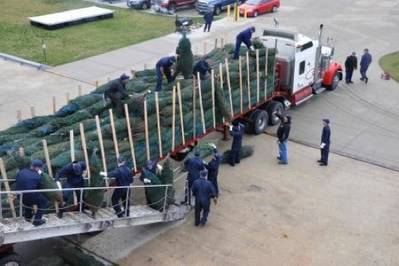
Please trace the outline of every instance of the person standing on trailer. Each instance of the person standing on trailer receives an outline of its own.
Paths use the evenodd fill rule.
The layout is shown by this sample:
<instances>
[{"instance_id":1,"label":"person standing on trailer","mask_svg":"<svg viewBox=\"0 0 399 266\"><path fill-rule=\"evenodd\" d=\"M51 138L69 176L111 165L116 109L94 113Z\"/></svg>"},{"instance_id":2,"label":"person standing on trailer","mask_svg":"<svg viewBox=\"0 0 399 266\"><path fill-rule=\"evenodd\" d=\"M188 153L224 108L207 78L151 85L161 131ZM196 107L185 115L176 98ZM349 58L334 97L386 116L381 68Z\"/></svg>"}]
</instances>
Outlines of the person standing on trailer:
<instances>
[{"instance_id":1,"label":"person standing on trailer","mask_svg":"<svg viewBox=\"0 0 399 266\"><path fill-rule=\"evenodd\" d=\"M236 36L236 41L234 55L233 59L237 60L239 57L239 53L242 42L243 43L247 46L248 49L251 49L251 45L252 45L251 41L252 35L255 31L255 27L253 26L252 26L241 32Z\"/></svg>"},{"instance_id":2,"label":"person standing on trailer","mask_svg":"<svg viewBox=\"0 0 399 266\"><path fill-rule=\"evenodd\" d=\"M230 160L230 165L233 166L240 163L240 152L242 144L242 140L245 128L245 126L237 121L236 120L232 122L232 126L230 126L230 134L233 138L231 149Z\"/></svg>"},{"instance_id":3,"label":"person standing on trailer","mask_svg":"<svg viewBox=\"0 0 399 266\"><path fill-rule=\"evenodd\" d=\"M353 83L352 78L354 70L356 70L358 65L357 60L356 53L354 52L352 52L352 54L346 58L345 65L346 76L345 79L347 84Z\"/></svg>"},{"instance_id":4,"label":"person standing on trailer","mask_svg":"<svg viewBox=\"0 0 399 266\"><path fill-rule=\"evenodd\" d=\"M188 158L185 162L185 167L188 172L187 177L187 186L185 196L185 200L181 203L189 203L187 204L191 206L191 191L194 181L200 178L200 172L205 169L205 164L201 157L200 158L200 154L199 150L195 150L194 155L194 157L190 158Z\"/></svg>"},{"instance_id":5,"label":"person standing on trailer","mask_svg":"<svg viewBox=\"0 0 399 266\"><path fill-rule=\"evenodd\" d=\"M368 81L368 78L366 73L368 69L368 68L372 61L372 57L370 53L369 54L369 49L365 48L367 49L364 49L364 53L361 58L360 65L360 72L361 76L360 80L364 81L367 85Z\"/></svg>"},{"instance_id":6,"label":"person standing on trailer","mask_svg":"<svg viewBox=\"0 0 399 266\"><path fill-rule=\"evenodd\" d=\"M278 128L277 132L279 151L279 156L276 158L279 160L279 164L285 165L288 164L288 139L290 131L291 121L291 117L289 116L284 116L276 112L273 113L279 118L280 122L279 128Z\"/></svg>"},{"instance_id":7,"label":"person standing on trailer","mask_svg":"<svg viewBox=\"0 0 399 266\"><path fill-rule=\"evenodd\" d=\"M214 13L213 9L209 9L204 15L204 21L205 23L203 32L209 32L214 18Z\"/></svg>"},{"instance_id":8,"label":"person standing on trailer","mask_svg":"<svg viewBox=\"0 0 399 266\"><path fill-rule=\"evenodd\" d=\"M221 155L215 147L213 151L213 156L211 160L206 166L206 167L208 171L208 180L213 184L215 189L216 195L215 197L218 197L219 195L218 180L217 181L218 175L219 167L222 161L223 156Z\"/></svg>"},{"instance_id":9,"label":"person standing on trailer","mask_svg":"<svg viewBox=\"0 0 399 266\"><path fill-rule=\"evenodd\" d=\"M115 178L115 183L117 187L124 186L129 186L133 181L133 177L131 169L126 165L126 161L124 156L120 155L117 159L118 167L114 171L106 173L107 174L103 173L104 176L111 178ZM116 188L114 191L111 199L113 207L118 218L122 218L126 213L126 217L129 217L130 213L129 208L130 210L130 191L128 194L128 188ZM121 200L124 210L122 211L120 202Z\"/></svg>"},{"instance_id":10,"label":"person standing on trailer","mask_svg":"<svg viewBox=\"0 0 399 266\"><path fill-rule=\"evenodd\" d=\"M156 63L157 83L156 87L156 91L160 91L162 90L162 86L163 76L165 76L168 82L168 84L172 82L173 82L173 76L171 70L172 67L176 61L176 56L168 56L162 58Z\"/></svg>"},{"instance_id":11,"label":"person standing on trailer","mask_svg":"<svg viewBox=\"0 0 399 266\"><path fill-rule=\"evenodd\" d=\"M217 200L215 191L214 187L210 181L206 180L207 175L207 171L203 170L200 174L200 178L196 179L193 184L192 189L193 194L195 197L195 227L200 225L205 226L210 210L211 198L213 198L215 204L217 204Z\"/></svg>"},{"instance_id":12,"label":"person standing on trailer","mask_svg":"<svg viewBox=\"0 0 399 266\"><path fill-rule=\"evenodd\" d=\"M39 226L47 222L42 218L43 216L44 210L47 206L48 201L43 194L38 192L32 193L24 193L18 196L22 196L23 210L23 215L26 221L31 222L35 226ZM43 164L42 160L32 160L30 168L25 168L19 171L16 177L16 191L31 190L39 190L42 186L42 180L41 176ZM33 207L35 204L37 207L37 212L33 217Z\"/></svg>"},{"instance_id":13,"label":"person standing on trailer","mask_svg":"<svg viewBox=\"0 0 399 266\"><path fill-rule=\"evenodd\" d=\"M111 107L116 110L118 116L119 116L123 115L124 111L123 106L123 100L129 98L129 96L126 89L126 85L128 82L130 77L124 74L122 74L118 79L111 81L107 84L107 87L104 92L104 98L105 102L110 101L111 103Z\"/></svg>"},{"instance_id":14,"label":"person standing on trailer","mask_svg":"<svg viewBox=\"0 0 399 266\"><path fill-rule=\"evenodd\" d=\"M328 164L328 158L329 154L330 142L331 132L329 124L330 124L330 120L328 119L323 119L323 127L321 141L320 147L321 151L321 158L322 159L318 160L320 166L327 166Z\"/></svg>"}]
</instances>

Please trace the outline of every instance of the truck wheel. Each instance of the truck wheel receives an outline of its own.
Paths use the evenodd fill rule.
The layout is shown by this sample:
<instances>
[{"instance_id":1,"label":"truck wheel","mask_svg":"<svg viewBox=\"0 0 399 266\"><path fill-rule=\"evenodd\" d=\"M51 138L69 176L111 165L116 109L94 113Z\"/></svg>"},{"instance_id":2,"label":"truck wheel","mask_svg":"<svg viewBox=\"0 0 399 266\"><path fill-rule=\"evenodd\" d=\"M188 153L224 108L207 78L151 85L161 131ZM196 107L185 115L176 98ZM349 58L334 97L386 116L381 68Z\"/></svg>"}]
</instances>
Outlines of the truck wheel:
<instances>
[{"instance_id":1,"label":"truck wheel","mask_svg":"<svg viewBox=\"0 0 399 266\"><path fill-rule=\"evenodd\" d=\"M327 89L331 91L336 89L338 86L340 80L339 75L337 72L334 76L333 80L332 81L331 85L327 86Z\"/></svg>"},{"instance_id":2,"label":"truck wheel","mask_svg":"<svg viewBox=\"0 0 399 266\"><path fill-rule=\"evenodd\" d=\"M15 253L11 253L11 254L5 256L1 258L0 259L0 265L9 266L20 266L24 265L23 261L21 256Z\"/></svg>"},{"instance_id":3,"label":"truck wheel","mask_svg":"<svg viewBox=\"0 0 399 266\"><path fill-rule=\"evenodd\" d=\"M275 125L279 123L279 118L274 114L272 113L276 112L281 114L283 112L284 108L282 103L277 101L272 101L267 105L266 110L269 116L269 125Z\"/></svg>"},{"instance_id":4,"label":"truck wheel","mask_svg":"<svg viewBox=\"0 0 399 266\"><path fill-rule=\"evenodd\" d=\"M217 15L219 15L221 12L221 7L220 6L216 6L214 10L214 14Z\"/></svg>"},{"instance_id":5,"label":"truck wheel","mask_svg":"<svg viewBox=\"0 0 399 266\"><path fill-rule=\"evenodd\" d=\"M266 129L268 125L268 123L269 117L267 112L263 110L257 109L250 115L251 132L256 135L263 133Z\"/></svg>"}]
</instances>

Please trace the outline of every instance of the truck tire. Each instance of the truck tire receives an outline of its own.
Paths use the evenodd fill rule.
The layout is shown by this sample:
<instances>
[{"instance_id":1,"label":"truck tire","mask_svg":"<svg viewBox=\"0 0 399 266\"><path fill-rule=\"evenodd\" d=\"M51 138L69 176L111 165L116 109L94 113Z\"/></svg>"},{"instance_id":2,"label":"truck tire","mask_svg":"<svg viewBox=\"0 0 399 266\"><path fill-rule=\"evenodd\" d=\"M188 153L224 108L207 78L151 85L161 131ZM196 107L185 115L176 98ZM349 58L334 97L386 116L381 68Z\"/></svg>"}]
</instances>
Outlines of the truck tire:
<instances>
[{"instance_id":1,"label":"truck tire","mask_svg":"<svg viewBox=\"0 0 399 266\"><path fill-rule=\"evenodd\" d=\"M214 10L214 14L217 15L219 15L221 12L221 7L220 6L216 6Z\"/></svg>"},{"instance_id":2,"label":"truck tire","mask_svg":"<svg viewBox=\"0 0 399 266\"><path fill-rule=\"evenodd\" d=\"M266 129L268 125L269 117L267 112L263 110L257 109L251 113L249 118L250 122L250 127L251 133L255 134L256 135L263 133Z\"/></svg>"},{"instance_id":3,"label":"truck tire","mask_svg":"<svg viewBox=\"0 0 399 266\"><path fill-rule=\"evenodd\" d=\"M279 123L279 118L275 115L272 113L276 112L281 113L284 111L284 107L282 103L277 101L272 101L266 106L266 110L269 116L269 125L271 125L273 126Z\"/></svg>"},{"instance_id":4,"label":"truck tire","mask_svg":"<svg viewBox=\"0 0 399 266\"><path fill-rule=\"evenodd\" d=\"M339 75L337 72L334 76L333 80L332 81L331 85L327 86L326 89L331 91L335 90L338 86L340 79Z\"/></svg>"},{"instance_id":5,"label":"truck tire","mask_svg":"<svg viewBox=\"0 0 399 266\"><path fill-rule=\"evenodd\" d=\"M7 255L4 255L6 256L0 258L0 265L15 266L20 266L25 265L23 262L22 257L19 255L15 253L11 253Z\"/></svg>"}]
</instances>

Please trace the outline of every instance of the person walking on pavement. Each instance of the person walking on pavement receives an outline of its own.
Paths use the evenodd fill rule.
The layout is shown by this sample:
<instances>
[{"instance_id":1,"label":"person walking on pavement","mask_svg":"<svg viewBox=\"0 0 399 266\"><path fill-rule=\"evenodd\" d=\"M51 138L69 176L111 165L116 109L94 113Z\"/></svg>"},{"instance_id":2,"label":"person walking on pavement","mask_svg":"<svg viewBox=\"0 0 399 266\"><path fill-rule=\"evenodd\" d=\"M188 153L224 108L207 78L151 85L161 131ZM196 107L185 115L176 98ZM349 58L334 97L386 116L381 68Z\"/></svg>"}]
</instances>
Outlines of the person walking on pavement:
<instances>
[{"instance_id":1,"label":"person walking on pavement","mask_svg":"<svg viewBox=\"0 0 399 266\"><path fill-rule=\"evenodd\" d=\"M246 48L251 49L251 45L252 45L251 41L252 35L255 31L255 27L252 26L241 32L236 36L236 40L235 47L234 55L233 59L237 60L239 57L239 53L242 42L243 43L248 47Z\"/></svg>"},{"instance_id":2,"label":"person walking on pavement","mask_svg":"<svg viewBox=\"0 0 399 266\"><path fill-rule=\"evenodd\" d=\"M291 121L291 117L289 116L284 116L279 113L275 112L273 113L279 118L280 122L277 132L279 151L279 156L276 158L279 160L279 164L285 165L288 164L288 139L290 131Z\"/></svg>"},{"instance_id":3,"label":"person walking on pavement","mask_svg":"<svg viewBox=\"0 0 399 266\"><path fill-rule=\"evenodd\" d=\"M354 52L352 52L352 54L346 58L345 64L345 68L346 74L345 79L347 84L353 83L352 78L354 70L356 70L358 65L357 60L356 53Z\"/></svg>"},{"instance_id":4,"label":"person walking on pavement","mask_svg":"<svg viewBox=\"0 0 399 266\"><path fill-rule=\"evenodd\" d=\"M217 181L218 175L219 167L222 161L222 155L218 153L218 151L215 147L213 151L213 156L211 160L206 166L206 167L208 171L208 179L213 185L215 189L216 195L217 198L219 196L218 179Z\"/></svg>"},{"instance_id":5,"label":"person walking on pavement","mask_svg":"<svg viewBox=\"0 0 399 266\"><path fill-rule=\"evenodd\" d=\"M205 226L210 210L211 198L213 198L216 205L217 203L216 193L211 181L206 180L207 174L207 170L200 171L200 178L196 179L193 184L192 189L193 194L195 197L195 227L200 225Z\"/></svg>"},{"instance_id":6,"label":"person walking on pavement","mask_svg":"<svg viewBox=\"0 0 399 266\"><path fill-rule=\"evenodd\" d=\"M48 201L43 194L38 192L32 193L25 193L22 195L23 211L23 215L26 221L31 222L35 226L39 226L47 222L42 218L43 216L44 210L47 206ZM31 190L37 190L42 188L42 179L41 175L42 171L43 163L41 160L32 160L30 168L25 168L19 171L16 176L16 191ZM35 204L37 207L37 212L33 217L33 207Z\"/></svg>"},{"instance_id":7,"label":"person walking on pavement","mask_svg":"<svg viewBox=\"0 0 399 266\"><path fill-rule=\"evenodd\" d=\"M191 196L192 186L195 180L197 180L200 176L200 172L205 169L205 164L204 162L200 156L200 152L197 150L195 150L194 155L194 157L190 158L187 159L184 164L185 164L186 170L188 171L187 178L187 187L185 195L185 199L183 203L188 203L190 207L191 205Z\"/></svg>"},{"instance_id":8,"label":"person walking on pavement","mask_svg":"<svg viewBox=\"0 0 399 266\"><path fill-rule=\"evenodd\" d=\"M321 141L320 147L321 151L321 158L322 159L318 160L320 166L327 166L328 164L328 158L329 154L330 142L331 131L329 126L330 120L328 119L323 119L323 127Z\"/></svg>"},{"instance_id":9,"label":"person walking on pavement","mask_svg":"<svg viewBox=\"0 0 399 266\"><path fill-rule=\"evenodd\" d=\"M163 76L165 76L168 82L168 84L174 81L173 76L171 71L171 67L173 66L176 61L176 57L174 56L168 56L162 58L156 63L157 83L156 87L156 91L160 91L162 90L162 86Z\"/></svg>"},{"instance_id":10,"label":"person walking on pavement","mask_svg":"<svg viewBox=\"0 0 399 266\"><path fill-rule=\"evenodd\" d=\"M230 165L233 166L240 163L240 152L242 144L242 140L245 128L245 126L237 121L235 120L230 127L230 134L233 138L231 149L230 161Z\"/></svg>"},{"instance_id":11,"label":"person walking on pavement","mask_svg":"<svg viewBox=\"0 0 399 266\"><path fill-rule=\"evenodd\" d=\"M117 159L118 167L114 171L106 173L102 172L101 175L111 178L115 178L115 182L116 186L129 186L133 181L133 177L131 169L126 165L126 161L124 156L120 155ZM126 217L129 217L130 213L129 211L130 207L130 193L128 193L128 188L116 188L114 191L111 199L113 207L118 218L122 218L126 213ZM121 201L124 208L122 212L120 201Z\"/></svg>"},{"instance_id":12,"label":"person walking on pavement","mask_svg":"<svg viewBox=\"0 0 399 266\"><path fill-rule=\"evenodd\" d=\"M205 13L203 18L204 18L205 25L204 26L204 30L202 31L206 32L209 32L214 18L214 14L213 9L209 9L208 12Z\"/></svg>"},{"instance_id":13,"label":"person walking on pavement","mask_svg":"<svg viewBox=\"0 0 399 266\"><path fill-rule=\"evenodd\" d=\"M116 111L119 116L124 114L123 113L123 100L129 98L129 96L126 89L126 85L128 82L130 77L124 74L122 74L118 79L111 81L107 84L107 87L104 92L104 101L106 102L109 100L111 103L111 107L116 109Z\"/></svg>"},{"instance_id":14,"label":"person walking on pavement","mask_svg":"<svg viewBox=\"0 0 399 266\"><path fill-rule=\"evenodd\" d=\"M368 81L368 78L366 73L368 69L368 68L372 61L372 57L367 48L365 50L364 48L364 53L361 58L360 65L360 72L361 76L360 80L364 81L367 85Z\"/></svg>"}]
</instances>

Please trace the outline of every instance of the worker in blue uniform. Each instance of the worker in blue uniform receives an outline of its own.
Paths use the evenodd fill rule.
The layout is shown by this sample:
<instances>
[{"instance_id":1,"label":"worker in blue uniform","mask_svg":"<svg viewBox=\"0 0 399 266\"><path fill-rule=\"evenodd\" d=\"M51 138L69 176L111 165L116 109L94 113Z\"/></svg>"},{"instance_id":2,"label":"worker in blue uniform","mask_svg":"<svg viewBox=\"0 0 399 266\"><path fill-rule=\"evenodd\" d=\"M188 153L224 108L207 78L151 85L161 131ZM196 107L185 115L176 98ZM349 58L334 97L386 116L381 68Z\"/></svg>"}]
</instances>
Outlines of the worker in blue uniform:
<instances>
[{"instance_id":1,"label":"worker in blue uniform","mask_svg":"<svg viewBox=\"0 0 399 266\"><path fill-rule=\"evenodd\" d=\"M213 21L214 19L214 12L213 8L210 8L204 15L204 23L205 21L203 32L209 32Z\"/></svg>"},{"instance_id":2,"label":"worker in blue uniform","mask_svg":"<svg viewBox=\"0 0 399 266\"><path fill-rule=\"evenodd\" d=\"M209 64L209 59L205 58L200 59L194 66L193 69L193 74L196 79L199 72L200 76L201 81L202 80L205 80L207 77L208 72L210 75L211 71L211 68Z\"/></svg>"},{"instance_id":3,"label":"worker in blue uniform","mask_svg":"<svg viewBox=\"0 0 399 266\"><path fill-rule=\"evenodd\" d=\"M321 141L320 147L321 151L321 159L319 160L318 161L321 167L322 166L327 166L328 164L328 160L330 144L331 131L329 126L330 120L328 119L323 119L323 127Z\"/></svg>"},{"instance_id":4,"label":"worker in blue uniform","mask_svg":"<svg viewBox=\"0 0 399 266\"><path fill-rule=\"evenodd\" d=\"M200 171L200 178L196 179L193 184L192 189L193 194L195 197L195 226L201 225L204 226L207 221L208 215L210 211L211 198L213 198L216 205L217 203L216 193L214 187L211 182L207 180L207 170Z\"/></svg>"},{"instance_id":5,"label":"worker in blue uniform","mask_svg":"<svg viewBox=\"0 0 399 266\"><path fill-rule=\"evenodd\" d=\"M86 164L82 161L74 161L68 164L62 168L59 172L57 172L55 180L58 182L61 182L61 178L67 178L62 188L83 188L85 185L83 175L86 170ZM74 192L76 193L78 204L80 201L80 190L63 190L63 196L64 204L67 204ZM65 208L60 208L58 215L59 218L62 218L63 213L65 210Z\"/></svg>"},{"instance_id":6,"label":"worker in blue uniform","mask_svg":"<svg viewBox=\"0 0 399 266\"><path fill-rule=\"evenodd\" d=\"M126 214L126 217L129 217L130 211L129 213L130 203L130 191L128 191L128 188L116 188L114 191L111 199L113 207L117 216L120 218L124 217L124 214ZM131 169L126 165L126 161L124 157L120 155L117 159L118 167L113 171L106 174L107 177L111 178L115 178L115 182L116 186L129 186L133 181L133 175ZM121 200L125 211L122 211L120 202Z\"/></svg>"},{"instance_id":7,"label":"worker in blue uniform","mask_svg":"<svg viewBox=\"0 0 399 266\"><path fill-rule=\"evenodd\" d=\"M237 121L235 120L230 127L230 134L233 138L231 149L230 161L230 165L233 166L240 163L240 152L242 144L242 140L245 128L245 126Z\"/></svg>"},{"instance_id":8,"label":"worker in blue uniform","mask_svg":"<svg viewBox=\"0 0 399 266\"><path fill-rule=\"evenodd\" d=\"M109 100L111 104L111 108L115 109L117 115L119 116L123 115L124 111L123 106L123 100L129 98L129 95L127 91L126 86L128 82L130 77L125 74L122 74L118 79L111 81L107 84L107 87L104 92L104 100L107 101Z\"/></svg>"},{"instance_id":9,"label":"worker in blue uniform","mask_svg":"<svg viewBox=\"0 0 399 266\"><path fill-rule=\"evenodd\" d=\"M204 170L205 168L205 164L201 157L200 158L200 154L199 150L195 150L194 155L194 157L190 158L188 158L185 162L185 167L188 172L187 177L187 184L184 203L188 203L191 207L191 189L194 181L200 177L200 171Z\"/></svg>"},{"instance_id":10,"label":"worker in blue uniform","mask_svg":"<svg viewBox=\"0 0 399 266\"><path fill-rule=\"evenodd\" d=\"M162 85L163 77L164 75L167 79L168 83L174 82L173 81L173 76L171 70L171 68L176 61L176 57L174 56L168 56L162 58L156 63L157 83L156 87L156 91L161 91L162 89Z\"/></svg>"},{"instance_id":11,"label":"worker in blue uniform","mask_svg":"<svg viewBox=\"0 0 399 266\"><path fill-rule=\"evenodd\" d=\"M47 207L47 200L43 194L38 192L32 193L24 193L18 196L22 197L23 209L23 215L26 221L32 222L32 225L39 226L47 222L42 218L44 209ZM25 168L19 171L16 177L16 191L31 190L36 190L41 189L42 185L42 179L41 174L42 172L43 162L39 160L32 160L30 168ZM37 205L37 211L33 218L33 205Z\"/></svg>"},{"instance_id":12,"label":"worker in blue uniform","mask_svg":"<svg viewBox=\"0 0 399 266\"><path fill-rule=\"evenodd\" d=\"M222 161L223 157L218 151L215 147L213 151L213 156L211 160L206 166L206 167L208 171L208 179L213 185L215 189L216 195L217 198L219 195L218 181L217 177L218 178L219 167Z\"/></svg>"},{"instance_id":13,"label":"worker in blue uniform","mask_svg":"<svg viewBox=\"0 0 399 266\"><path fill-rule=\"evenodd\" d=\"M361 58L360 65L360 72L361 76L360 80L365 81L363 82L368 83L368 78L366 73L368 69L368 68L372 61L372 57L370 53L369 54L369 49L365 48L367 49L364 49L364 53Z\"/></svg>"},{"instance_id":14,"label":"worker in blue uniform","mask_svg":"<svg viewBox=\"0 0 399 266\"><path fill-rule=\"evenodd\" d=\"M246 48L250 49L252 44L251 43L252 34L255 32L255 27L252 26L241 32L236 36L236 41L234 55L233 59L238 59L239 57L239 53L242 42L243 43L248 47Z\"/></svg>"}]
</instances>

